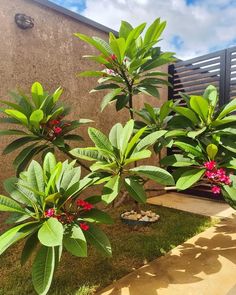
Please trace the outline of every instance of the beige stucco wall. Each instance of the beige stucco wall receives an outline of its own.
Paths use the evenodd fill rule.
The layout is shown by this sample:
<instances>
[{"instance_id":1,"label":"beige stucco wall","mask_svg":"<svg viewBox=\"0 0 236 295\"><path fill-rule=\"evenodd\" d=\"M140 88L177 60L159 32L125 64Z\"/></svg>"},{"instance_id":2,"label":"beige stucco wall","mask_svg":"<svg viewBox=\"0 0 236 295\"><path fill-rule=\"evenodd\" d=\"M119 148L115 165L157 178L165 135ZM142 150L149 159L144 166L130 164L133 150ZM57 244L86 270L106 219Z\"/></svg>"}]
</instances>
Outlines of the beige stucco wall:
<instances>
[{"instance_id":1,"label":"beige stucco wall","mask_svg":"<svg viewBox=\"0 0 236 295\"><path fill-rule=\"evenodd\" d=\"M77 78L75 74L81 71L91 69L96 69L95 65L82 58L83 55L96 53L94 49L73 36L73 32L79 32L91 35L96 35L106 39L108 34L49 8L38 4L31 0L0 0L0 23L1 27L0 40L0 80L1 84L0 89L0 98L5 100L8 96L8 91L19 88L29 92L31 84L35 81L40 81L47 90L54 90L59 86L64 87L63 101L71 106L71 118L75 119L80 118L90 118L96 122L92 125L102 129L105 133L116 121L124 122L127 118L127 110L116 113L114 106L110 106L102 113L100 113L99 106L102 96L101 94L89 94L89 92L96 84L96 79L86 78ZM14 174L12 163L13 155L11 154L6 156L0 155L1 162L0 177L0 182ZM33 29L25 30L19 29L14 22L14 17L16 13L23 13L34 18L35 24ZM153 98L147 100L153 104L158 105L167 98L167 89L161 89L161 102ZM0 137L0 152L9 141L9 137ZM141 107L144 101L144 97L138 97L134 99L136 107ZM83 127L80 132L86 139L86 143L88 143L87 132L87 127ZM3 124L0 129L4 128ZM166 70L165 66L162 70Z\"/></svg>"}]
</instances>

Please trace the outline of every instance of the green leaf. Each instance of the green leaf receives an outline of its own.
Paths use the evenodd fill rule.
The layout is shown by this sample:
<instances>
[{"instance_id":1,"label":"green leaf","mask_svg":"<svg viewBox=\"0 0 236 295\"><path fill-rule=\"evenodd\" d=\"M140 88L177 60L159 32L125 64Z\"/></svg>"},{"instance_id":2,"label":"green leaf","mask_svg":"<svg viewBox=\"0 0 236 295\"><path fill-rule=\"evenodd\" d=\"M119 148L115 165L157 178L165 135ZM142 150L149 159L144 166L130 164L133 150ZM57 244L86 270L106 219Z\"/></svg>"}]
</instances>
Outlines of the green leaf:
<instances>
[{"instance_id":1,"label":"green leaf","mask_svg":"<svg viewBox=\"0 0 236 295\"><path fill-rule=\"evenodd\" d=\"M190 120L195 124L198 124L199 122L199 120L195 113L190 109L185 107L173 107L173 110L178 113L182 115Z\"/></svg>"},{"instance_id":2,"label":"green leaf","mask_svg":"<svg viewBox=\"0 0 236 295\"><path fill-rule=\"evenodd\" d=\"M60 87L56 89L52 95L53 101L53 103L56 103L59 99L63 91L64 90Z\"/></svg>"},{"instance_id":3,"label":"green leaf","mask_svg":"<svg viewBox=\"0 0 236 295\"><path fill-rule=\"evenodd\" d=\"M7 154L12 152L26 144L32 141L38 140L38 138L33 136L24 136L26 137L22 137L15 140L5 147L3 151L3 154Z\"/></svg>"},{"instance_id":4,"label":"green leaf","mask_svg":"<svg viewBox=\"0 0 236 295\"><path fill-rule=\"evenodd\" d=\"M112 146L117 147L115 148L120 149L120 142L119 138L121 133L122 133L123 129L122 125L119 123L115 124L111 129L109 135L109 141L111 142Z\"/></svg>"},{"instance_id":5,"label":"green leaf","mask_svg":"<svg viewBox=\"0 0 236 295\"><path fill-rule=\"evenodd\" d=\"M146 165L144 166L140 166L130 169L130 172L134 172L134 173L139 175L144 176L155 181L160 184L167 185L172 185L175 183L171 174L165 170L161 168L153 166Z\"/></svg>"},{"instance_id":6,"label":"green leaf","mask_svg":"<svg viewBox=\"0 0 236 295\"><path fill-rule=\"evenodd\" d=\"M101 111L103 111L106 106L120 93L121 93L122 89L121 88L117 88L113 90L106 95L104 97L101 103Z\"/></svg>"},{"instance_id":7,"label":"green leaf","mask_svg":"<svg viewBox=\"0 0 236 295\"><path fill-rule=\"evenodd\" d=\"M41 165L37 162L33 160L30 164L27 172L28 180L29 187L40 193L44 193L45 186L44 177L43 171ZM41 203L43 202L41 199Z\"/></svg>"},{"instance_id":8,"label":"green leaf","mask_svg":"<svg viewBox=\"0 0 236 295\"><path fill-rule=\"evenodd\" d=\"M119 175L115 175L107 182L103 189L102 194L102 201L103 201L107 204L111 203L117 196L120 190L121 184L121 180Z\"/></svg>"},{"instance_id":9,"label":"green leaf","mask_svg":"<svg viewBox=\"0 0 236 295\"><path fill-rule=\"evenodd\" d=\"M159 98L160 96L159 92L156 86L148 85L141 85L138 87L136 88L141 92L145 94Z\"/></svg>"},{"instance_id":10,"label":"green leaf","mask_svg":"<svg viewBox=\"0 0 236 295\"><path fill-rule=\"evenodd\" d=\"M208 155L211 160L214 160L215 157L218 152L218 148L217 146L213 144L209 144L206 149Z\"/></svg>"},{"instance_id":11,"label":"green leaf","mask_svg":"<svg viewBox=\"0 0 236 295\"><path fill-rule=\"evenodd\" d=\"M42 85L38 82L36 82L32 84L31 90L32 98L37 109L38 108L40 107L42 102L43 102L43 97L44 93Z\"/></svg>"},{"instance_id":12,"label":"green leaf","mask_svg":"<svg viewBox=\"0 0 236 295\"><path fill-rule=\"evenodd\" d=\"M222 190L223 196L225 200L230 206L236 210L236 188L233 186L224 185Z\"/></svg>"},{"instance_id":13,"label":"green leaf","mask_svg":"<svg viewBox=\"0 0 236 295\"><path fill-rule=\"evenodd\" d=\"M31 115L29 121L30 119L30 124L36 128L38 129L40 125L40 123L43 119L44 118L44 114L42 110L38 109L38 110L33 111Z\"/></svg>"},{"instance_id":14,"label":"green leaf","mask_svg":"<svg viewBox=\"0 0 236 295\"><path fill-rule=\"evenodd\" d=\"M216 107L218 101L218 97L217 88L215 86L211 85L209 85L205 90L203 96L203 97L207 99L211 106Z\"/></svg>"},{"instance_id":15,"label":"green leaf","mask_svg":"<svg viewBox=\"0 0 236 295\"><path fill-rule=\"evenodd\" d=\"M89 230L84 232L85 237L88 242L96 247L96 249L106 256L110 257L112 256L112 252L110 243L107 237L104 232L103 232L98 228L91 224L89 224Z\"/></svg>"},{"instance_id":16,"label":"green leaf","mask_svg":"<svg viewBox=\"0 0 236 295\"><path fill-rule=\"evenodd\" d=\"M125 178L124 182L126 190L127 190L131 197L137 201L137 202L142 203L146 203L146 194L142 184L140 184L137 180L130 178Z\"/></svg>"},{"instance_id":17,"label":"green leaf","mask_svg":"<svg viewBox=\"0 0 236 295\"><path fill-rule=\"evenodd\" d=\"M21 255L21 266L23 266L28 260L31 256L35 250L37 246L39 241L38 240L37 234L36 232L34 233L28 237L24 245Z\"/></svg>"},{"instance_id":18,"label":"green leaf","mask_svg":"<svg viewBox=\"0 0 236 295\"><path fill-rule=\"evenodd\" d=\"M45 175L51 175L53 172L55 168L57 163L56 164L56 159L53 153L49 152L50 153L47 153L44 159L43 164L43 171Z\"/></svg>"},{"instance_id":19,"label":"green leaf","mask_svg":"<svg viewBox=\"0 0 236 295\"><path fill-rule=\"evenodd\" d=\"M97 148L91 147L87 147L89 148L76 148L70 151L70 155L71 154L76 157L82 159L89 161L102 160L105 158L101 156L101 155Z\"/></svg>"},{"instance_id":20,"label":"green leaf","mask_svg":"<svg viewBox=\"0 0 236 295\"><path fill-rule=\"evenodd\" d=\"M203 158L203 155L201 149L200 151L198 147L193 146L190 144L183 142L176 141L175 143L174 141L174 145L179 148L183 150L183 151L191 154L197 157L202 158Z\"/></svg>"},{"instance_id":21,"label":"green leaf","mask_svg":"<svg viewBox=\"0 0 236 295\"><path fill-rule=\"evenodd\" d=\"M20 240L24 238L36 230L38 226L38 224L34 222L30 222L22 224L21 224L14 227L8 230L0 236L0 255L9 247L13 244Z\"/></svg>"},{"instance_id":22,"label":"green leaf","mask_svg":"<svg viewBox=\"0 0 236 295\"><path fill-rule=\"evenodd\" d=\"M15 119L21 123L26 126L28 126L28 120L26 116L22 113L20 111L9 109L5 109L5 111L4 112L11 117Z\"/></svg>"},{"instance_id":23,"label":"green leaf","mask_svg":"<svg viewBox=\"0 0 236 295\"><path fill-rule=\"evenodd\" d=\"M207 120L209 108L209 105L206 99L200 96L190 96L190 105L192 109L193 110L197 113L204 122L208 121Z\"/></svg>"},{"instance_id":24,"label":"green leaf","mask_svg":"<svg viewBox=\"0 0 236 295\"><path fill-rule=\"evenodd\" d=\"M0 211L11 212L18 212L24 214L26 214L25 210L15 201L9 198L2 195L0 195Z\"/></svg>"},{"instance_id":25,"label":"green leaf","mask_svg":"<svg viewBox=\"0 0 236 295\"><path fill-rule=\"evenodd\" d=\"M193 185L201 179L201 178L204 174L206 170L204 169L193 168L193 169L187 171L182 174L179 178L176 183L176 186L178 190L184 190L191 187Z\"/></svg>"},{"instance_id":26,"label":"green leaf","mask_svg":"<svg viewBox=\"0 0 236 295\"><path fill-rule=\"evenodd\" d=\"M84 34L76 33L77 34L73 34L77 37L91 45L97 49L107 57L110 55L110 54L105 47L98 42L92 38L85 35Z\"/></svg>"},{"instance_id":27,"label":"green leaf","mask_svg":"<svg viewBox=\"0 0 236 295\"><path fill-rule=\"evenodd\" d=\"M230 101L227 105L224 106L222 111L220 113L217 118L217 120L221 120L222 119L227 115L232 112L236 110L236 98L234 98L234 99Z\"/></svg>"},{"instance_id":28,"label":"green leaf","mask_svg":"<svg viewBox=\"0 0 236 295\"><path fill-rule=\"evenodd\" d=\"M159 117L161 122L163 122L170 112L171 110L171 108L170 108L173 103L173 102L169 100L170 101L166 101L160 108L160 112Z\"/></svg>"},{"instance_id":29,"label":"green leaf","mask_svg":"<svg viewBox=\"0 0 236 295\"><path fill-rule=\"evenodd\" d=\"M48 292L52 282L55 265L55 257L54 248L52 247L46 247L42 246L38 252L32 266L32 279L34 287L36 291L39 295L46 295Z\"/></svg>"},{"instance_id":30,"label":"green leaf","mask_svg":"<svg viewBox=\"0 0 236 295\"><path fill-rule=\"evenodd\" d=\"M95 208L94 208L82 214L81 217L84 220L88 222L92 222L106 224L114 224L114 222L112 218L105 212L102 211Z\"/></svg>"},{"instance_id":31,"label":"green leaf","mask_svg":"<svg viewBox=\"0 0 236 295\"><path fill-rule=\"evenodd\" d=\"M20 130L15 130L12 129L8 130L0 130L0 136L11 135L29 135L25 132Z\"/></svg>"},{"instance_id":32,"label":"green leaf","mask_svg":"<svg viewBox=\"0 0 236 295\"><path fill-rule=\"evenodd\" d=\"M190 130L187 134L187 136L194 139L195 138L199 135L203 133L207 128L208 127L204 127L202 128L197 130L191 131Z\"/></svg>"},{"instance_id":33,"label":"green leaf","mask_svg":"<svg viewBox=\"0 0 236 295\"><path fill-rule=\"evenodd\" d=\"M127 38L129 34L133 29L133 27L129 23L125 21L121 21L121 25L119 31L119 37L123 37L124 39L128 39Z\"/></svg>"},{"instance_id":34,"label":"green leaf","mask_svg":"<svg viewBox=\"0 0 236 295\"><path fill-rule=\"evenodd\" d=\"M100 131L94 128L90 127L88 130L89 136L94 143L96 147L105 151L107 151L113 153L113 148L108 138Z\"/></svg>"},{"instance_id":35,"label":"green leaf","mask_svg":"<svg viewBox=\"0 0 236 295\"><path fill-rule=\"evenodd\" d=\"M188 166L197 165L198 163L193 160L189 158L187 158L180 154L175 154L173 155L167 156L162 159L161 162L162 165L167 166L180 167L184 167Z\"/></svg>"},{"instance_id":36,"label":"green leaf","mask_svg":"<svg viewBox=\"0 0 236 295\"><path fill-rule=\"evenodd\" d=\"M63 240L63 244L67 251L71 253L73 255L79 257L87 257L87 245L85 237L83 233L83 232L79 226L75 224L71 229L71 232L65 235Z\"/></svg>"},{"instance_id":37,"label":"green leaf","mask_svg":"<svg viewBox=\"0 0 236 295\"><path fill-rule=\"evenodd\" d=\"M126 40L126 50L127 52L130 48L130 45L139 37L145 28L146 27L146 23L142 23L131 31L130 32Z\"/></svg>"},{"instance_id":38,"label":"green leaf","mask_svg":"<svg viewBox=\"0 0 236 295\"><path fill-rule=\"evenodd\" d=\"M125 150L126 152L127 146L129 141L131 136L132 136L134 125L134 120L129 120L125 125L121 133L118 138L119 142L119 145L121 154L124 154Z\"/></svg>"},{"instance_id":39,"label":"green leaf","mask_svg":"<svg viewBox=\"0 0 236 295\"><path fill-rule=\"evenodd\" d=\"M147 150L143 150L141 151L132 153L130 157L126 159L124 163L125 163L126 166L128 164L134 162L147 158L151 157L152 154L151 151Z\"/></svg>"},{"instance_id":40,"label":"green leaf","mask_svg":"<svg viewBox=\"0 0 236 295\"><path fill-rule=\"evenodd\" d=\"M141 139L139 143L137 144L136 149L139 151L145 148L154 144L160 137L164 136L167 132L166 130L161 130L153 132L152 133L146 136L142 139Z\"/></svg>"},{"instance_id":41,"label":"green leaf","mask_svg":"<svg viewBox=\"0 0 236 295\"><path fill-rule=\"evenodd\" d=\"M160 18L156 18L158 19L155 19L153 23L150 25L145 34L144 39L144 43L147 44L153 41L154 40L156 40L156 35L157 35L156 33L159 28L160 22Z\"/></svg>"},{"instance_id":42,"label":"green leaf","mask_svg":"<svg viewBox=\"0 0 236 295\"><path fill-rule=\"evenodd\" d=\"M52 247L61 245L62 244L63 232L63 227L61 223L55 218L49 218L49 219L45 221L40 229L39 228L38 234L38 238L41 243L42 244L48 247Z\"/></svg>"}]
</instances>

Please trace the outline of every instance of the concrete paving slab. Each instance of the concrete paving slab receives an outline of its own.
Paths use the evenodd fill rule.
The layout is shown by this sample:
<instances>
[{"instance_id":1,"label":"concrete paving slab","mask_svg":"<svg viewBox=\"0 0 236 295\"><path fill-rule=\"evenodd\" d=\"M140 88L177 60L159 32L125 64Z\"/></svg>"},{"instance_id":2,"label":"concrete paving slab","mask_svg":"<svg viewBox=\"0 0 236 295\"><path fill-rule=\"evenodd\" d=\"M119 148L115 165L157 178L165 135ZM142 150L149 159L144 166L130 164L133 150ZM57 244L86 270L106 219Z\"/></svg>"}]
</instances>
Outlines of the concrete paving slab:
<instances>
[{"instance_id":1,"label":"concrete paving slab","mask_svg":"<svg viewBox=\"0 0 236 295\"><path fill-rule=\"evenodd\" d=\"M199 234L176 248L166 255L155 260L134 272L124 277L100 292L96 295L236 295L236 214L231 218L227 218L216 225Z\"/></svg>"},{"instance_id":2,"label":"concrete paving slab","mask_svg":"<svg viewBox=\"0 0 236 295\"><path fill-rule=\"evenodd\" d=\"M209 200L197 197L173 192L175 193L168 193L160 196L149 198L147 202L154 205L160 205L165 207L174 208L180 210L194 213L212 217L221 218L229 217L236 211L230 207L227 203L219 202L213 200Z\"/></svg>"}]
</instances>

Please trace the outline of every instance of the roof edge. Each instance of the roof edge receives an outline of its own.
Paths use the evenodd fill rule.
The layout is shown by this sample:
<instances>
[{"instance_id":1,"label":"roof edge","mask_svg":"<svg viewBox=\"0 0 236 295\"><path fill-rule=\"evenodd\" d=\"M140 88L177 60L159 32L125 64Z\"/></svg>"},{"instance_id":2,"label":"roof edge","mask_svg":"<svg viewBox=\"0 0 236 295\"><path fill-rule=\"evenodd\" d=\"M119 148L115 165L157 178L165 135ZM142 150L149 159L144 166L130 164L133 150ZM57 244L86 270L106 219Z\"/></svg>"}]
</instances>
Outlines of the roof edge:
<instances>
[{"instance_id":1,"label":"roof edge","mask_svg":"<svg viewBox=\"0 0 236 295\"><path fill-rule=\"evenodd\" d=\"M74 19L90 26L97 29L107 33L111 32L116 35L118 35L118 32L112 29L94 21L90 19L72 11L54 3L50 1L46 0L32 0L35 2L42 5L52 9L58 12L70 17Z\"/></svg>"}]
</instances>

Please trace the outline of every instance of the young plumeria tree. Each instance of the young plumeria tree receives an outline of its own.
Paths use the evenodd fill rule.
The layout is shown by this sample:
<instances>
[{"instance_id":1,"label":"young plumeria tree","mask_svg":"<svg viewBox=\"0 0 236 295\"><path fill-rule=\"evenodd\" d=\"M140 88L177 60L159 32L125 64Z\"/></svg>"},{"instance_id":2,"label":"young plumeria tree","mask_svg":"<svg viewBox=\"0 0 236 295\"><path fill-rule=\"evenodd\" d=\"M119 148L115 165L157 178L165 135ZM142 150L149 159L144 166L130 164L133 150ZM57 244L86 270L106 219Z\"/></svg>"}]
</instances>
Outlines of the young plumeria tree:
<instances>
[{"instance_id":1,"label":"young plumeria tree","mask_svg":"<svg viewBox=\"0 0 236 295\"><path fill-rule=\"evenodd\" d=\"M141 203L146 203L146 194L143 186L146 181L144 178L153 180L162 185L173 185L174 183L173 177L165 170L158 167L148 165L144 166L138 166L134 168L132 164L139 161L151 157L151 152L148 148L168 131L159 130L154 132L142 138L141 138L147 128L145 127L141 129L133 136L134 120L129 120L124 127L119 122L112 127L108 137L100 131L94 128L89 128L89 136L95 145L94 147L80 148L73 149L70 153L74 156L86 160L96 162L90 166L91 171L107 172L106 183L104 186L101 199L107 204L111 203L118 195L121 189L125 189L133 199Z\"/></svg>"},{"instance_id":2,"label":"young plumeria tree","mask_svg":"<svg viewBox=\"0 0 236 295\"><path fill-rule=\"evenodd\" d=\"M5 189L9 196L0 195L0 211L10 212L11 215L7 223L16 224L0 236L0 255L12 245L21 240L25 240L21 258L21 264L24 265L33 254L35 256L32 267L32 278L34 287L37 293L41 295L47 294L51 284L54 273L59 262L64 248L72 254L78 257L87 257L87 242L89 242L105 255L111 256L111 247L107 236L94 224L101 223L112 224L113 222L108 214L94 207L94 204L100 200L95 197L91 197L85 200L80 198L85 189L95 184L101 178L95 175L91 175L81 178L81 171L80 167L75 167L75 161L71 162L57 162L52 153L47 153L42 166L37 162L33 160L27 170L21 173L19 178L13 178L6 180L4 184Z\"/></svg>"},{"instance_id":3,"label":"young plumeria tree","mask_svg":"<svg viewBox=\"0 0 236 295\"><path fill-rule=\"evenodd\" d=\"M130 114L130 118L133 119L133 96L141 93L150 95L159 98L159 93L158 88L162 85L171 86L165 78L168 74L156 70L157 67L167 64L175 60L172 52L161 52L160 47L154 47L160 40L161 35L166 25L166 22L161 22L158 17L147 29L144 35L143 31L146 27L146 22L134 28L127 22L122 20L118 36L110 33L108 42L98 37L91 37L78 33L74 35L99 50L99 55L86 55L84 57L96 62L104 68L103 70L87 71L78 74L83 77L99 77L98 84L91 92L106 90L110 91L105 95L101 103L101 111L109 104L115 102L117 111L128 107Z\"/></svg>"},{"instance_id":4,"label":"young plumeria tree","mask_svg":"<svg viewBox=\"0 0 236 295\"><path fill-rule=\"evenodd\" d=\"M3 123L11 124L15 127L7 129L0 130L0 136L10 135L14 135L19 137L6 146L2 154L8 154L17 150L23 147L12 163L16 167L17 174L24 170L34 156L40 153L45 154L50 151L52 152L57 149L69 155L70 146L68 141L80 141L84 139L79 135L71 132L82 125L92 121L87 119L73 120L73 121L65 119L65 117L69 111L69 109L58 103L63 90L59 88L51 94L45 91L39 82L34 82L31 88L31 98L23 93L12 93L12 96L15 101L14 103L9 101L1 100L0 102L8 107L0 109L7 117L1 118L0 122Z\"/></svg>"}]
</instances>

